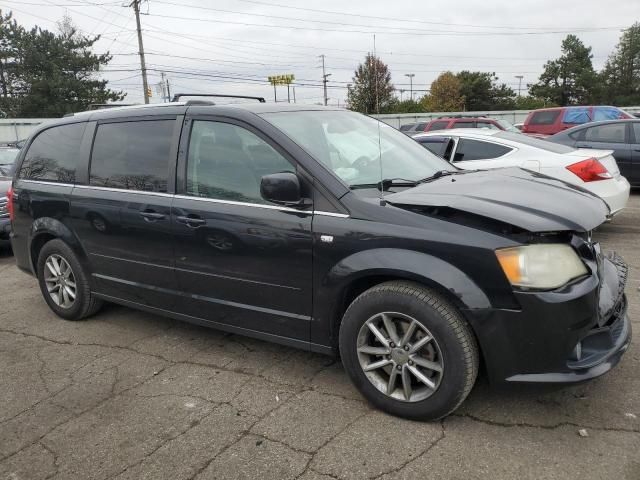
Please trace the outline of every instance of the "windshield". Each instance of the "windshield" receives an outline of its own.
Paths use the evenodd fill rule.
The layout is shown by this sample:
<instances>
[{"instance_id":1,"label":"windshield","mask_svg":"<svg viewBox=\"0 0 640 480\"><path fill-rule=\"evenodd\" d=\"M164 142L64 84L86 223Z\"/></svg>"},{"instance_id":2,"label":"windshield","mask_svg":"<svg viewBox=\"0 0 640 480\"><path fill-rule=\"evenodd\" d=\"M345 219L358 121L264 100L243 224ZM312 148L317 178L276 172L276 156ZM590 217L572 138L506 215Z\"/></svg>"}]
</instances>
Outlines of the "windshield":
<instances>
[{"instance_id":1,"label":"windshield","mask_svg":"<svg viewBox=\"0 0 640 480\"><path fill-rule=\"evenodd\" d=\"M522 133L516 127L506 120L500 119L496 122L506 131L517 133Z\"/></svg>"},{"instance_id":2,"label":"windshield","mask_svg":"<svg viewBox=\"0 0 640 480\"><path fill-rule=\"evenodd\" d=\"M553 143L544 139L540 139L519 133L514 133L502 131L495 134L495 137L513 141L516 142L541 149L549 152L563 154L572 152L576 150L575 148L560 144Z\"/></svg>"},{"instance_id":3,"label":"windshield","mask_svg":"<svg viewBox=\"0 0 640 480\"><path fill-rule=\"evenodd\" d=\"M2 148L0 151L0 176L10 176L12 173L12 168L15 161L20 150L12 148Z\"/></svg>"},{"instance_id":4,"label":"windshield","mask_svg":"<svg viewBox=\"0 0 640 480\"><path fill-rule=\"evenodd\" d=\"M273 124L350 186L376 184L383 179L399 179L415 181L429 177L441 170L456 171L457 169L425 149L419 144L393 127L366 116L354 112L344 111L290 111L284 112L261 114L264 118Z\"/></svg>"}]
</instances>

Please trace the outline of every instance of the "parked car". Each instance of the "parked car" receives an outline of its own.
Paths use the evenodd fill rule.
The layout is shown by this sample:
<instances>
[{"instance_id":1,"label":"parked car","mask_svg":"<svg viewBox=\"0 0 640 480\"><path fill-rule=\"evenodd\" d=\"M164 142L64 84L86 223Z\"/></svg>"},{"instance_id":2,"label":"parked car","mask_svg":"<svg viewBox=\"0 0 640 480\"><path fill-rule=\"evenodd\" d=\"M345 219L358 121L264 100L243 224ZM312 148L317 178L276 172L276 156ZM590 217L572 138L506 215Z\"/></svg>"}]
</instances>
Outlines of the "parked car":
<instances>
[{"instance_id":1,"label":"parked car","mask_svg":"<svg viewBox=\"0 0 640 480\"><path fill-rule=\"evenodd\" d=\"M555 107L535 110L529 113L525 120L522 132L528 134L533 134L541 136L549 136L581 124L595 121L634 118L632 115L617 107L611 106L574 106L570 107Z\"/></svg>"},{"instance_id":2,"label":"parked car","mask_svg":"<svg viewBox=\"0 0 640 480\"><path fill-rule=\"evenodd\" d=\"M490 169L516 166L542 173L546 175L583 188L601 197L608 205L612 216L620 212L626 205L630 191L630 184L620 172L611 150L578 149L510 132L487 130L460 129L444 132L416 135L412 137L432 152L453 163L456 167L464 169Z\"/></svg>"},{"instance_id":3,"label":"parked car","mask_svg":"<svg viewBox=\"0 0 640 480\"><path fill-rule=\"evenodd\" d=\"M0 176L5 176L9 177L12 176L12 172L15 161L20 150L18 148L8 147L0 147Z\"/></svg>"},{"instance_id":4,"label":"parked car","mask_svg":"<svg viewBox=\"0 0 640 480\"><path fill-rule=\"evenodd\" d=\"M423 128L415 128L415 132L426 132L440 130L459 128L485 128L495 130L505 130L515 132L519 132L512 124L505 120L499 119L498 120L482 116L475 117L471 116L457 115L459 116L440 117L425 123Z\"/></svg>"},{"instance_id":5,"label":"parked car","mask_svg":"<svg viewBox=\"0 0 640 480\"><path fill-rule=\"evenodd\" d=\"M631 328L624 293L627 267L617 255L602 253L590 233L606 220L609 209L600 198L565 182L522 169L464 172L435 156L396 129L355 112L305 105L260 104L206 105L202 101L94 111L67 117L38 128L23 149L8 201L13 223L12 243L18 267L36 276L43 296L50 309L65 320L80 320L97 312L104 300L207 326L332 355L339 353L353 385L374 405L395 415L432 420L452 413L474 386L480 363L492 382L581 382L601 375L615 367L630 343ZM261 236L259 243L246 242L241 249L223 249L200 232L218 229ZM113 228L107 235L86 216L87 206L117 223L127 209L127 228Z\"/></svg>"},{"instance_id":6,"label":"parked car","mask_svg":"<svg viewBox=\"0 0 640 480\"><path fill-rule=\"evenodd\" d=\"M8 192L11 186L11 178L0 176L0 249L9 246L11 226L8 205Z\"/></svg>"},{"instance_id":7,"label":"parked car","mask_svg":"<svg viewBox=\"0 0 640 480\"><path fill-rule=\"evenodd\" d=\"M424 131L424 129L428 122L419 122L415 123L411 123L399 126L401 127L398 129L404 133L409 134L416 132Z\"/></svg>"},{"instance_id":8,"label":"parked car","mask_svg":"<svg viewBox=\"0 0 640 480\"><path fill-rule=\"evenodd\" d=\"M629 120L620 120L597 122L569 129L547 138L548 141L584 149L601 149L612 150L622 175L626 178L632 186L640 187L640 119L633 119Z\"/></svg>"}]
</instances>

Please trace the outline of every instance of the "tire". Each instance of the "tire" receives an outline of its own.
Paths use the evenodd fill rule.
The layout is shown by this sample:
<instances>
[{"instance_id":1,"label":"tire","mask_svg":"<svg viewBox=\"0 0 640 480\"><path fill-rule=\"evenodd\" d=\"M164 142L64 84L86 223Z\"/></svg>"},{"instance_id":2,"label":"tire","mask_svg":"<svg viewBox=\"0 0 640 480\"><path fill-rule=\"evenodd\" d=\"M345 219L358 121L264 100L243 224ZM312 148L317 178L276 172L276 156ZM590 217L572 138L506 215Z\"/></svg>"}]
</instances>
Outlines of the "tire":
<instances>
[{"instance_id":1,"label":"tire","mask_svg":"<svg viewBox=\"0 0 640 480\"><path fill-rule=\"evenodd\" d=\"M479 363L478 347L474 335L458 310L440 294L419 284L403 281L392 281L375 286L358 296L347 309L340 326L339 345L342 362L353 383L368 401L378 408L393 415L416 420L435 420L446 416L456 410L469 394L477 378ZM393 335L388 330L395 330Z\"/></svg>"},{"instance_id":2,"label":"tire","mask_svg":"<svg viewBox=\"0 0 640 480\"><path fill-rule=\"evenodd\" d=\"M53 239L45 244L40 251L37 263L37 273L40 289L46 302L54 313L67 320L82 320L96 313L102 307L102 301L94 296L91 291L87 275L74 252L66 243L59 239ZM46 265L49 258L53 258L65 274L64 261L72 271L64 280L66 286L71 289L71 285L75 284L75 299L69 304L65 305L62 299L65 295L70 299L70 295L66 294L59 298L57 294L48 292L50 287L59 282L51 269ZM54 291L59 293L62 287L58 286Z\"/></svg>"}]
</instances>

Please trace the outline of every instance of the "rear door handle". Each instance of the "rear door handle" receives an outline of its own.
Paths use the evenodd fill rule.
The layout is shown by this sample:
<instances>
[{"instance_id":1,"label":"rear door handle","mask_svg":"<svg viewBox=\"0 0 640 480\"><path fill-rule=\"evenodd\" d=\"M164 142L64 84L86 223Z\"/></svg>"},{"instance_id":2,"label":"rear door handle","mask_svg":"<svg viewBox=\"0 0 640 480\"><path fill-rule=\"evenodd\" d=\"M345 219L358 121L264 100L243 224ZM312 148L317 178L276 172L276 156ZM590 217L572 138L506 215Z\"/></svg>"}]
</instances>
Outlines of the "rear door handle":
<instances>
[{"instance_id":1,"label":"rear door handle","mask_svg":"<svg viewBox=\"0 0 640 480\"><path fill-rule=\"evenodd\" d=\"M189 227L192 228L196 228L206 223L206 220L203 219L195 216L177 216L176 218L178 222L185 224Z\"/></svg>"},{"instance_id":2,"label":"rear door handle","mask_svg":"<svg viewBox=\"0 0 640 480\"><path fill-rule=\"evenodd\" d=\"M145 220L145 221L154 222L154 221L161 220L165 218L165 214L160 213L152 211L141 211L140 214Z\"/></svg>"},{"instance_id":3,"label":"rear door handle","mask_svg":"<svg viewBox=\"0 0 640 480\"><path fill-rule=\"evenodd\" d=\"M577 147L578 148L592 149L594 147L587 145L582 145L578 144Z\"/></svg>"}]
</instances>

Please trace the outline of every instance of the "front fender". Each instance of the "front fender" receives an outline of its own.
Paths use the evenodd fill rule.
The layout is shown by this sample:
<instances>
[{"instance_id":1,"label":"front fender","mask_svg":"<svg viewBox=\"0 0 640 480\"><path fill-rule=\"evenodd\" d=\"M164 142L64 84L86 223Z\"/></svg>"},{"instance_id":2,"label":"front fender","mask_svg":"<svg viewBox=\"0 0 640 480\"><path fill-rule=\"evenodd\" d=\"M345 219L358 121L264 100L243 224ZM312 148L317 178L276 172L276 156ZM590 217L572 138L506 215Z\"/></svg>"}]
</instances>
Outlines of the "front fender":
<instances>
[{"instance_id":1,"label":"front fender","mask_svg":"<svg viewBox=\"0 0 640 480\"><path fill-rule=\"evenodd\" d=\"M320 328L327 328L324 333L335 339L333 328L334 320L340 315L343 299L350 286L356 282L367 277L385 277L409 280L430 286L442 291L447 291L458 307L464 309L484 309L491 308L491 302L483 290L461 270L446 261L428 254L416 251L388 248L381 248L358 252L343 259L329 270L319 283L314 301L314 320Z\"/></svg>"},{"instance_id":2,"label":"front fender","mask_svg":"<svg viewBox=\"0 0 640 480\"><path fill-rule=\"evenodd\" d=\"M36 267L37 259L33 255L33 247L43 235L56 237L67 243L78 257L80 262L84 268L88 268L88 258L79 240L69 227L59 220L51 217L41 217L34 220L31 225L28 235L28 242L32 271L36 274Z\"/></svg>"}]
</instances>

